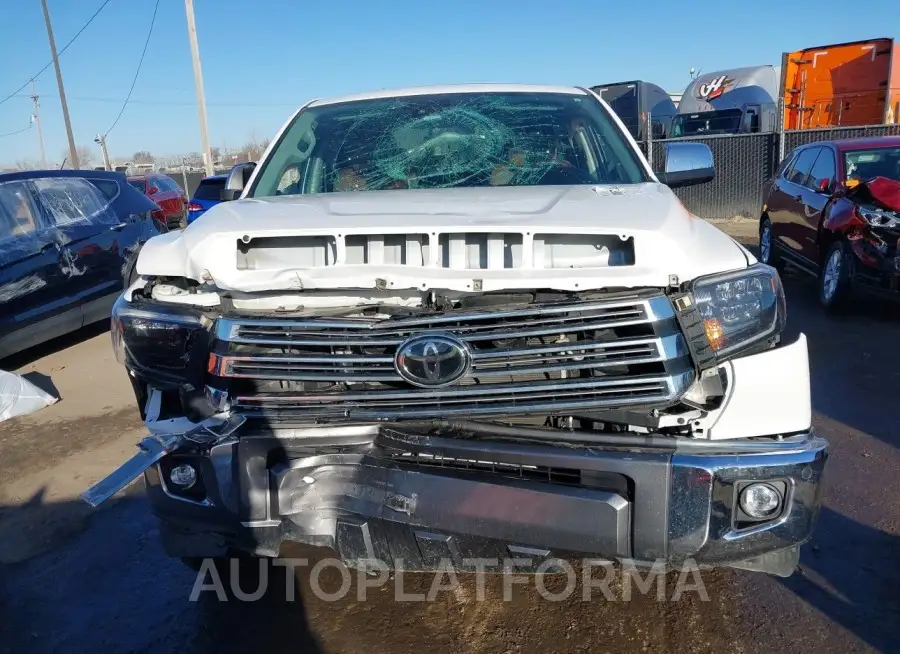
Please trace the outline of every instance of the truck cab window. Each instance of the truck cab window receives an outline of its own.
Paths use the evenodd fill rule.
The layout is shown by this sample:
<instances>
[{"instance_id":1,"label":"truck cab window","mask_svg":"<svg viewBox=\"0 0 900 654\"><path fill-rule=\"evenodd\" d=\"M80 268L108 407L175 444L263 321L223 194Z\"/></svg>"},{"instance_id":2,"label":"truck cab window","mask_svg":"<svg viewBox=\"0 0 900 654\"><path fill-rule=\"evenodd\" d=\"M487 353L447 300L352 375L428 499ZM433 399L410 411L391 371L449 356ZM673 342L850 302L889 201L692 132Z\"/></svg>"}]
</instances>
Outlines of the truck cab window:
<instances>
[{"instance_id":1,"label":"truck cab window","mask_svg":"<svg viewBox=\"0 0 900 654\"><path fill-rule=\"evenodd\" d=\"M757 105L750 107L746 107L743 114L741 132L746 133L758 133L760 130L760 109Z\"/></svg>"}]
</instances>

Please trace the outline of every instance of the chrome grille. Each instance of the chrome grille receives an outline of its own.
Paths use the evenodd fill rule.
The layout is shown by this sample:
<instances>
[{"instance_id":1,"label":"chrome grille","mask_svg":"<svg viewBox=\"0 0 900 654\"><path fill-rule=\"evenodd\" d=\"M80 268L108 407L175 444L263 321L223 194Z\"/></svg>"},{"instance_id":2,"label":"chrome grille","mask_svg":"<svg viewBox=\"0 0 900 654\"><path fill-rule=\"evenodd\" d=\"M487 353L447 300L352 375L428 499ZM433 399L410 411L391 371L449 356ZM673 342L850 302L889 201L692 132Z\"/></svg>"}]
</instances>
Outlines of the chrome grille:
<instances>
[{"instance_id":1,"label":"chrome grille","mask_svg":"<svg viewBox=\"0 0 900 654\"><path fill-rule=\"evenodd\" d=\"M535 305L506 311L461 310L414 318L258 320L222 319L217 323L217 346L210 384L218 398L225 392L233 409L248 415L297 420L370 420L451 416L553 413L598 407L674 402L693 380L688 350L667 297L658 296ZM468 375L454 385L428 389L409 386L395 369L394 353L408 337L429 332L451 334L466 342L472 350L472 367Z\"/></svg>"}]
</instances>

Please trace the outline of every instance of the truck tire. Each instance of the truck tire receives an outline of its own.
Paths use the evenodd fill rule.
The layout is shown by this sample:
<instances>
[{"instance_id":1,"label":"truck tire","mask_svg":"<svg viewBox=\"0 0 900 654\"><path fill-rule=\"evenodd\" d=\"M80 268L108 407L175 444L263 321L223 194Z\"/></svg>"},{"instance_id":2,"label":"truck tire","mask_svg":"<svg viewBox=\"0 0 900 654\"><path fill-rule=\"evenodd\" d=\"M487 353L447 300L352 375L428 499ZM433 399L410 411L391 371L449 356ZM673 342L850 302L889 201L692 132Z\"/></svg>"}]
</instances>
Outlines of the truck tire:
<instances>
[{"instance_id":1,"label":"truck tire","mask_svg":"<svg viewBox=\"0 0 900 654\"><path fill-rule=\"evenodd\" d=\"M846 241L837 239L830 247L825 256L818 275L818 291L820 304L828 313L839 313L844 311L850 306L853 256Z\"/></svg>"},{"instance_id":2,"label":"truck tire","mask_svg":"<svg viewBox=\"0 0 900 654\"><path fill-rule=\"evenodd\" d=\"M760 262L771 266L780 271L784 269L784 262L781 258L775 246L772 231L772 224L770 220L767 216L763 215L760 221L759 240Z\"/></svg>"}]
</instances>

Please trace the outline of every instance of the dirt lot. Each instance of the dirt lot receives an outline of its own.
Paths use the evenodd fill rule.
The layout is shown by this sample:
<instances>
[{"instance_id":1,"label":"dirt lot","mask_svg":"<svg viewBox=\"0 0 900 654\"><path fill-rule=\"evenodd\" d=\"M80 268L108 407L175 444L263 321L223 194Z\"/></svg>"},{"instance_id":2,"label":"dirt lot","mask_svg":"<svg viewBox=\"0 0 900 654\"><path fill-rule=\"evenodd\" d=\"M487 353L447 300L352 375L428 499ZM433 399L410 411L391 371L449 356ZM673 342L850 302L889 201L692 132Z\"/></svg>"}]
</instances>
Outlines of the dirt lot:
<instances>
[{"instance_id":1,"label":"dirt lot","mask_svg":"<svg viewBox=\"0 0 900 654\"><path fill-rule=\"evenodd\" d=\"M38 413L0 425L0 652L115 651L419 652L543 652L780 651L817 652L900 651L900 502L896 494L900 455L900 424L895 409L900 377L900 311L873 304L844 319L826 318L818 309L808 280L787 274L789 332L808 334L812 369L815 428L832 443L825 506L813 541L802 550L801 572L785 579L734 571L702 572L702 583L709 601L691 591L672 602L678 579L668 577L661 602L654 591L624 600L622 577L612 583L612 600L594 592L592 601L584 601L581 587L565 601L547 601L533 582L515 586L506 601L502 577L491 578L481 601L473 580L460 576L461 590L439 592L431 602L395 601L396 578L373 588L361 588L354 578L348 594L338 601L325 601L311 586L309 573L297 572L295 584L285 585L283 573L273 577L260 601L241 602L229 588L225 603L209 591L190 601L197 575L163 554L139 483L96 512L76 498L81 490L132 453L141 431L127 379L112 357L107 334L100 327L2 364L61 394L61 402ZM756 225L745 221L729 221L718 225L744 242L755 242ZM404 594L429 594L434 578L409 575L401 581ZM322 576L321 588L332 592L342 581L333 567ZM253 576L244 574L244 593L252 591ZM559 576L546 582L551 593Z\"/></svg>"}]
</instances>

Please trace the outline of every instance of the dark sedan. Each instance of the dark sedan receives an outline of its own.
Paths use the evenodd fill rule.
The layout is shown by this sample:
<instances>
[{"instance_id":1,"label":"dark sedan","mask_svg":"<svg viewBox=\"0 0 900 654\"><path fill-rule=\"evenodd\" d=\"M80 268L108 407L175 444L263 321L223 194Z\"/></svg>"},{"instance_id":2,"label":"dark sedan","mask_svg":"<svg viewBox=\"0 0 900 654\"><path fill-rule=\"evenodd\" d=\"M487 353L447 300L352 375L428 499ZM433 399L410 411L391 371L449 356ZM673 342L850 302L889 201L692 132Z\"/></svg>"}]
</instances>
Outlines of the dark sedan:
<instances>
[{"instance_id":1,"label":"dark sedan","mask_svg":"<svg viewBox=\"0 0 900 654\"><path fill-rule=\"evenodd\" d=\"M152 215L158 208L151 200L128 184L123 174L103 171L30 171L0 175L0 358L109 317L113 303L124 287L136 279L135 264L140 247L150 238L166 230Z\"/></svg>"},{"instance_id":2,"label":"dark sedan","mask_svg":"<svg viewBox=\"0 0 900 654\"><path fill-rule=\"evenodd\" d=\"M808 144L791 151L779 166L773 179L766 185L760 223L760 253L762 261L779 267L786 263L817 276L820 302L828 311L844 307L855 291L867 291L900 299L900 137L839 140Z\"/></svg>"}]
</instances>

